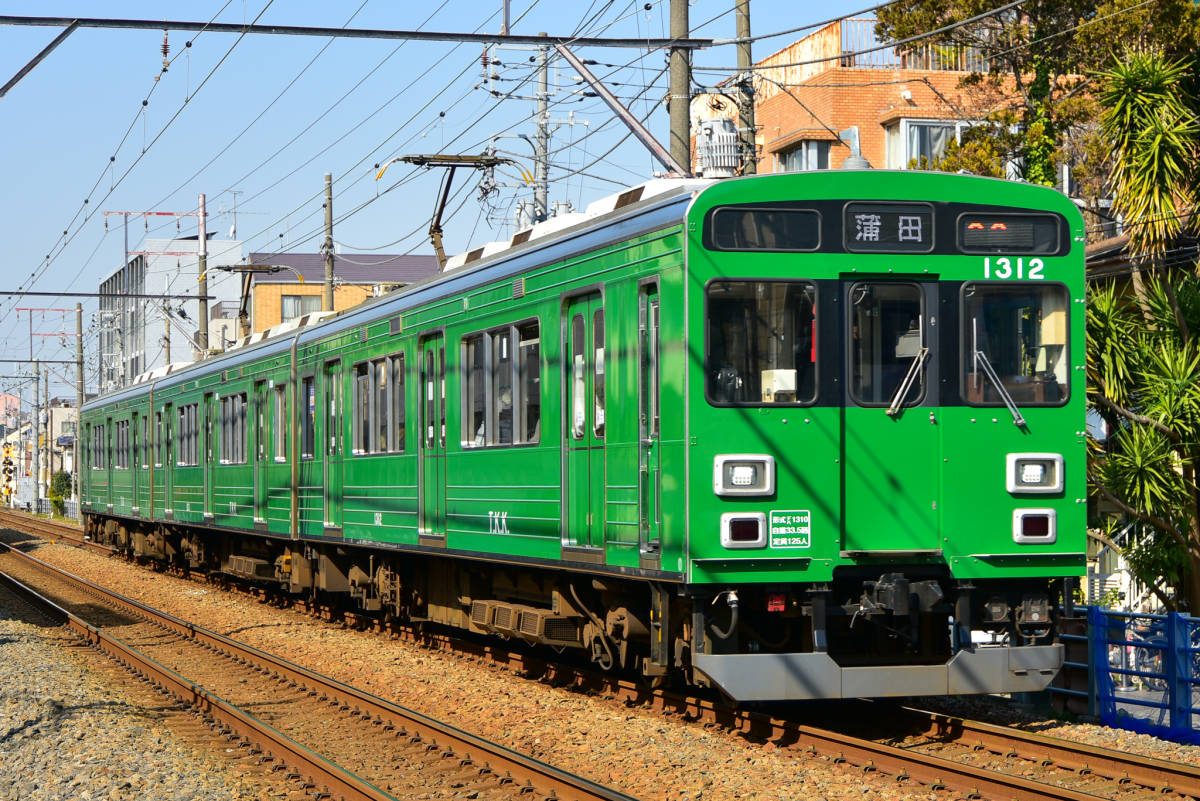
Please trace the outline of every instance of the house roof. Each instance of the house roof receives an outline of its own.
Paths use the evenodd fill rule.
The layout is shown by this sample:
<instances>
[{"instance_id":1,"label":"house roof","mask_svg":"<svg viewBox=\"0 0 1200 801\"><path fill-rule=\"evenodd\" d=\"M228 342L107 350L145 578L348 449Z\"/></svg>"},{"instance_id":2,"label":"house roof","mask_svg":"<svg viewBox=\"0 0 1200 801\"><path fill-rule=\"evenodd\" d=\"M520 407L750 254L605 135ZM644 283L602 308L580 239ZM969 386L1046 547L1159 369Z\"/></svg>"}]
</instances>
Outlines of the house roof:
<instances>
[{"instance_id":1,"label":"house roof","mask_svg":"<svg viewBox=\"0 0 1200 801\"><path fill-rule=\"evenodd\" d=\"M334 274L341 282L355 284L410 283L432 276L438 272L436 256L429 254L336 254L334 258ZM324 281L325 271L324 255L317 253L289 253L250 253L248 263L259 265L281 265L293 269L308 282L320 283ZM296 274L287 270L276 273L256 273L251 276L256 283L296 283Z\"/></svg>"}]
</instances>

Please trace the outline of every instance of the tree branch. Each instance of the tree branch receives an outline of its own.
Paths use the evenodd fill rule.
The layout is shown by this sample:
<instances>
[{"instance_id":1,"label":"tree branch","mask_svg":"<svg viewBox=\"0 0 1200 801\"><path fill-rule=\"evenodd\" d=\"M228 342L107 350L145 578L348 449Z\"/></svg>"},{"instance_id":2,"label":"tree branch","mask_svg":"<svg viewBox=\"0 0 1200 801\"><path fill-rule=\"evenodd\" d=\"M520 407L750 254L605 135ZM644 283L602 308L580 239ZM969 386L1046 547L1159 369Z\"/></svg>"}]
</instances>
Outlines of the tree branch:
<instances>
[{"instance_id":1,"label":"tree branch","mask_svg":"<svg viewBox=\"0 0 1200 801\"><path fill-rule=\"evenodd\" d=\"M1094 396L1097 401L1111 410L1131 421L1151 426L1165 435L1173 442L1178 443L1182 441L1182 436L1166 425L1150 417L1133 412L1117 404L1106 396L1103 382L1097 377L1096 382L1098 391Z\"/></svg>"},{"instance_id":2,"label":"tree branch","mask_svg":"<svg viewBox=\"0 0 1200 801\"><path fill-rule=\"evenodd\" d=\"M1131 506L1115 495L1101 483L1098 477L1089 469L1087 475L1092 484L1110 501L1116 505L1124 512L1135 517L1172 536L1180 547L1184 550L1184 554L1191 554L1191 549L1183 532L1167 521L1154 515L1140 511Z\"/></svg>"}]
</instances>

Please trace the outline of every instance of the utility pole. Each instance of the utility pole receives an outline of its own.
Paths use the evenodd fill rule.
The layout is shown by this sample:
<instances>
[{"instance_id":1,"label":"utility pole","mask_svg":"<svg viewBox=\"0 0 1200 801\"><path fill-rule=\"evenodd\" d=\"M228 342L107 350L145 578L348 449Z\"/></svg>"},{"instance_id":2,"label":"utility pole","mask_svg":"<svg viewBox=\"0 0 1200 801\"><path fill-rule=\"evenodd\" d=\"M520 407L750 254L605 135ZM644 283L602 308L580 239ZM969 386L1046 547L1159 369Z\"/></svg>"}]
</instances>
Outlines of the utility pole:
<instances>
[{"instance_id":1,"label":"utility pole","mask_svg":"<svg viewBox=\"0 0 1200 801\"><path fill-rule=\"evenodd\" d=\"M199 359L205 359L208 348L209 332L208 328L209 322L207 278L207 245L205 196L202 192L199 196L199 237L198 264L199 278L198 293L200 297L197 342L200 351Z\"/></svg>"},{"instance_id":2,"label":"utility pole","mask_svg":"<svg viewBox=\"0 0 1200 801\"><path fill-rule=\"evenodd\" d=\"M40 428L41 405L40 396L40 383L37 378L41 370L40 361L34 360L34 397L33 418L31 422L32 446L33 463L32 468L33 512L38 513L40 493L40 447L38 439Z\"/></svg>"},{"instance_id":3,"label":"utility pole","mask_svg":"<svg viewBox=\"0 0 1200 801\"><path fill-rule=\"evenodd\" d=\"M81 429L82 407L86 398L83 356L83 319L81 303L76 303L76 337L77 400L73 458L73 493L76 503L76 519L82 522L81 500L79 490L81 486L81 473L80 464L82 427Z\"/></svg>"},{"instance_id":4,"label":"utility pole","mask_svg":"<svg viewBox=\"0 0 1200 801\"><path fill-rule=\"evenodd\" d=\"M739 71L738 84L739 146L743 176L757 173L755 112L752 68L750 16L750 0L737 0L736 9L737 63Z\"/></svg>"},{"instance_id":5,"label":"utility pole","mask_svg":"<svg viewBox=\"0 0 1200 801\"><path fill-rule=\"evenodd\" d=\"M670 53L669 106L670 130L670 152L675 161L691 170L690 113L690 54L687 48L672 45ZM670 34L673 39L687 39L689 32L689 17L688 0L670 0Z\"/></svg>"},{"instance_id":6,"label":"utility pole","mask_svg":"<svg viewBox=\"0 0 1200 801\"><path fill-rule=\"evenodd\" d=\"M325 201L324 208L325 230L325 240L323 246L325 261L325 280L322 304L322 311L334 311L334 253L333 230L332 187L332 177L330 173L325 173Z\"/></svg>"},{"instance_id":7,"label":"utility pole","mask_svg":"<svg viewBox=\"0 0 1200 801\"><path fill-rule=\"evenodd\" d=\"M46 478L44 488L44 496L49 498L50 480L53 469L53 449L51 440L52 428L52 417L49 388L49 367L43 370L45 405L46 427L44 439L46 450Z\"/></svg>"},{"instance_id":8,"label":"utility pole","mask_svg":"<svg viewBox=\"0 0 1200 801\"><path fill-rule=\"evenodd\" d=\"M550 134L549 129L549 108L548 104L549 90L548 70L549 46L539 46L537 60L538 65L537 118L536 138L534 143L535 157L534 192L534 222L541 222L548 219L548 155ZM541 36L548 35L542 31Z\"/></svg>"}]
</instances>

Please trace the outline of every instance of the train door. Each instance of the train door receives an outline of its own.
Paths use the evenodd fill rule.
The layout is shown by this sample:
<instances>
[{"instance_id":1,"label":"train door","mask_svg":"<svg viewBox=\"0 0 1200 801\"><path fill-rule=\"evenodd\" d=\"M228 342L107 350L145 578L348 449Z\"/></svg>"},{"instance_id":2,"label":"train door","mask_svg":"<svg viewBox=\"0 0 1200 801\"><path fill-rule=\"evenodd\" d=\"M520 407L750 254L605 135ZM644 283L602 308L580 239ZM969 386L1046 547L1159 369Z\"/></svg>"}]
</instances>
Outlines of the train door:
<instances>
[{"instance_id":1,"label":"train door","mask_svg":"<svg viewBox=\"0 0 1200 801\"><path fill-rule=\"evenodd\" d=\"M565 547L602 549L604 545L605 515L604 511L605 449L605 344L604 309L599 292L570 299L566 305L565 362L566 460L564 489L566 516L563 543Z\"/></svg>"},{"instance_id":2,"label":"train door","mask_svg":"<svg viewBox=\"0 0 1200 801\"><path fill-rule=\"evenodd\" d=\"M163 407L159 432L161 461L163 470L163 516L169 519L173 516L173 495L175 464L175 437L172 433L175 429L175 419L173 415L173 406L166 403Z\"/></svg>"},{"instance_id":3,"label":"train door","mask_svg":"<svg viewBox=\"0 0 1200 801\"><path fill-rule=\"evenodd\" d=\"M114 469L113 465L114 459L113 443L114 439L114 424L112 418L107 418L103 431L106 478L106 508L111 511L114 503L113 482ZM38 494L36 489L38 485L39 477L34 474L33 481L35 499Z\"/></svg>"},{"instance_id":4,"label":"train door","mask_svg":"<svg viewBox=\"0 0 1200 801\"><path fill-rule=\"evenodd\" d=\"M253 406L254 424L252 428L254 440L253 448L254 458L253 476L254 520L256 524L265 522L266 516L268 477L267 471L269 454L266 422L269 397L266 381L258 381L254 383L253 398Z\"/></svg>"},{"instance_id":5,"label":"train door","mask_svg":"<svg viewBox=\"0 0 1200 801\"><path fill-rule=\"evenodd\" d=\"M660 312L657 284L644 284L639 293L639 374L638 381L639 403L639 540L642 568L659 568L661 514L660 435Z\"/></svg>"},{"instance_id":6,"label":"train door","mask_svg":"<svg viewBox=\"0 0 1200 801\"><path fill-rule=\"evenodd\" d=\"M929 281L877 280L843 280L846 394L842 431L843 513L843 551L851 554L889 552L893 554L919 556L940 551L937 500L939 496L941 449L938 415L938 372L937 283Z\"/></svg>"},{"instance_id":7,"label":"train door","mask_svg":"<svg viewBox=\"0 0 1200 801\"><path fill-rule=\"evenodd\" d=\"M139 449L140 442L139 435L139 428L140 422L138 414L134 413L129 424L127 466L129 470L130 480L131 506L134 513L140 512L139 496L140 476Z\"/></svg>"},{"instance_id":8,"label":"train door","mask_svg":"<svg viewBox=\"0 0 1200 801\"><path fill-rule=\"evenodd\" d=\"M204 441L203 449L204 463L201 467L203 488L203 512L205 519L211 519L213 515L214 502L213 497L215 491L214 482L215 477L214 473L216 461L218 457L216 441L216 400L213 393L205 393L200 411Z\"/></svg>"},{"instance_id":9,"label":"train door","mask_svg":"<svg viewBox=\"0 0 1200 801\"><path fill-rule=\"evenodd\" d=\"M324 478L325 533L339 535L342 524L342 502L343 480L342 458L344 441L343 420L343 388L341 378L341 359L326 361L322 372L323 400L323 438L325 445L323 458Z\"/></svg>"},{"instance_id":10,"label":"train door","mask_svg":"<svg viewBox=\"0 0 1200 801\"><path fill-rule=\"evenodd\" d=\"M419 410L420 422L419 487L419 537L424 544L445 544L446 488L446 445L445 348L443 335L438 333L421 338L419 346L420 398Z\"/></svg>"}]
</instances>

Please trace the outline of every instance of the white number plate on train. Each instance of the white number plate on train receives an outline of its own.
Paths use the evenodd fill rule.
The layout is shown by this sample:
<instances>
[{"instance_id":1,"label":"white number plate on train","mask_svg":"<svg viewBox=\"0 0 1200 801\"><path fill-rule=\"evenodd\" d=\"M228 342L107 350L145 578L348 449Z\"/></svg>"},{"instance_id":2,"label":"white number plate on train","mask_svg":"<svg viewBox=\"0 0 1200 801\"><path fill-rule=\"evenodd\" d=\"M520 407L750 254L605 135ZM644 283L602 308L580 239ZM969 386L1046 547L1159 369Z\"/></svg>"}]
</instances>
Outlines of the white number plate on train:
<instances>
[{"instance_id":1,"label":"white number plate on train","mask_svg":"<svg viewBox=\"0 0 1200 801\"><path fill-rule=\"evenodd\" d=\"M998 257L993 261L991 257L985 257L983 264L983 279L994 279L1043 280L1044 261L1039 258L1031 258L1026 261L1024 257Z\"/></svg>"}]
</instances>

